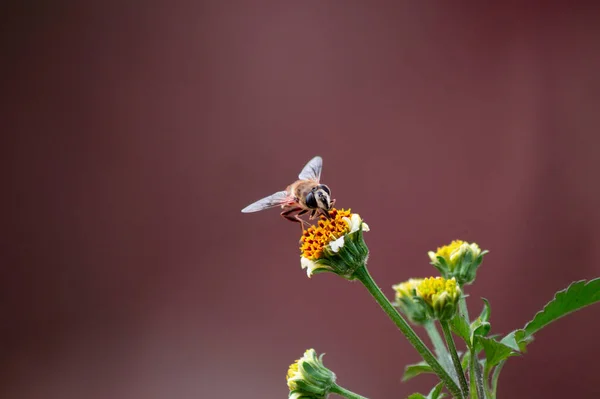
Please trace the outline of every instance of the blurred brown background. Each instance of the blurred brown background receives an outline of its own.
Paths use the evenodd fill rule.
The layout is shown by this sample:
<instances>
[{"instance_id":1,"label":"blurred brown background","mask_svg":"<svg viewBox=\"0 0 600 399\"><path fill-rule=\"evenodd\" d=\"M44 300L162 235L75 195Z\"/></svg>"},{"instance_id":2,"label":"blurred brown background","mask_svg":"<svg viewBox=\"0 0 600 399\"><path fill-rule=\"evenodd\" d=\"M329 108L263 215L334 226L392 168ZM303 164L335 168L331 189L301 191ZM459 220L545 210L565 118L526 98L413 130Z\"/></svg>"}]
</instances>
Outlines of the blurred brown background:
<instances>
[{"instance_id":1,"label":"blurred brown background","mask_svg":"<svg viewBox=\"0 0 600 399\"><path fill-rule=\"evenodd\" d=\"M0 394L1 398L286 398L285 375L288 365L310 347L327 354L324 362L337 373L341 384L371 398L400 398L432 387L432 376L400 383L403 366L419 358L362 287L325 274L307 280L298 260L298 226L282 220L276 210L246 216L240 208L291 183L312 155L324 157L323 181L331 187L340 207L351 207L369 222L370 271L391 297L393 283L434 273L425 252L459 237L491 250L469 292L471 312L479 311L482 296L491 301L493 331L504 334L525 324L554 294L572 281L600 276L599 185L600 18L595 7L526 2L514 7L461 2L256 1L156 2L22 2L3 7L2 146L4 163L0 303L1 309ZM511 359L501 376L499 398L597 397L599 307L592 307L564 319L540 333L526 356Z\"/></svg>"}]
</instances>

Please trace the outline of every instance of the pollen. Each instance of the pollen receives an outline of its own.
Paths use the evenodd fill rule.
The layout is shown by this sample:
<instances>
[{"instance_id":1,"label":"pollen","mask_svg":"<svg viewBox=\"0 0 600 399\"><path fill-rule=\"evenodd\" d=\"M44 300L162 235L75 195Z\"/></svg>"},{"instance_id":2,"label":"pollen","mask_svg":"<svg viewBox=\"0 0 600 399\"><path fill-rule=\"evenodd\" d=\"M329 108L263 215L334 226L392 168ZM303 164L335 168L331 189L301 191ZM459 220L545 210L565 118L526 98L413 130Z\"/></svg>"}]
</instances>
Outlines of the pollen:
<instances>
[{"instance_id":1,"label":"pollen","mask_svg":"<svg viewBox=\"0 0 600 399\"><path fill-rule=\"evenodd\" d=\"M344 218L350 218L351 214L350 210L343 210L331 209L329 213L330 218L326 218L325 216L321 216L317 224L312 226L305 230L302 236L300 249L303 257L313 260L319 259L322 254L323 248L333 241L339 238L350 231L350 227Z\"/></svg>"}]
</instances>

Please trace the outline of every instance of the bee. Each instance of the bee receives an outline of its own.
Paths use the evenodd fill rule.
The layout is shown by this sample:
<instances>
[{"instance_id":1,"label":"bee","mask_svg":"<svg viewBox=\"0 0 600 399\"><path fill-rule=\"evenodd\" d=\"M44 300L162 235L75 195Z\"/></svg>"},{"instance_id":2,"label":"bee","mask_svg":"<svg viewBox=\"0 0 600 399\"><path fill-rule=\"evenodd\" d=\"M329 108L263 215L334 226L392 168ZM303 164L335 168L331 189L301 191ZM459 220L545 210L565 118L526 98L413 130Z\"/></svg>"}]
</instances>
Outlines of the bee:
<instances>
[{"instance_id":1,"label":"bee","mask_svg":"<svg viewBox=\"0 0 600 399\"><path fill-rule=\"evenodd\" d=\"M260 211L279 206L282 208L281 216L290 221L300 223L303 231L305 225L311 226L307 221L303 220L300 216L310 212L309 221L320 215L329 218L329 212L333 207L335 199L331 200L331 191L328 186L320 183L320 179L322 168L322 157L316 156L305 165L298 177L299 179L287 187L286 190L277 192L269 196L259 200L241 210L244 213L248 213Z\"/></svg>"}]
</instances>

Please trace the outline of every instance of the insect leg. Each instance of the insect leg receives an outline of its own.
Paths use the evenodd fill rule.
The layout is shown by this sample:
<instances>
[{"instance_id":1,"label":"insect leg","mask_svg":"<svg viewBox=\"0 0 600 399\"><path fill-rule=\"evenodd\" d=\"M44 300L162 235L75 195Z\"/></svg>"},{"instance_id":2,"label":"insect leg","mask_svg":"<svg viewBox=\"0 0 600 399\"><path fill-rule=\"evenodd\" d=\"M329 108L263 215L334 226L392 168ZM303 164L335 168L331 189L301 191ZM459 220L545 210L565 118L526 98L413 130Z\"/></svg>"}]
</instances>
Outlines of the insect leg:
<instances>
[{"instance_id":1,"label":"insect leg","mask_svg":"<svg viewBox=\"0 0 600 399\"><path fill-rule=\"evenodd\" d=\"M297 222L301 224L302 232L304 232L304 224L310 225L309 223L299 217L299 215L301 215L307 212L307 211L301 208L297 207L292 207L282 212L281 215L284 218L293 222Z\"/></svg>"}]
</instances>

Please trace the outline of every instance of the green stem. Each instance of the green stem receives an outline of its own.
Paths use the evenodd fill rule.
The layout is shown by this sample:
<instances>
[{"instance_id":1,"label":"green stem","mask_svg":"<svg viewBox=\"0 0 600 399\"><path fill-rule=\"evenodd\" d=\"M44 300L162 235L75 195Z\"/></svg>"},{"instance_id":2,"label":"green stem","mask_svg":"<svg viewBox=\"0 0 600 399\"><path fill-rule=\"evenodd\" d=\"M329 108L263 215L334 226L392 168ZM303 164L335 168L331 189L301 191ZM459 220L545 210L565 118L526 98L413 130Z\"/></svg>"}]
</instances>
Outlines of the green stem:
<instances>
[{"instance_id":1,"label":"green stem","mask_svg":"<svg viewBox=\"0 0 600 399\"><path fill-rule=\"evenodd\" d=\"M472 352L470 349L468 353L469 358L469 362L468 364L470 376L469 380L470 386L470 398L473 399L477 399L477 392L476 379L474 375L473 364L473 362L471 362L471 358Z\"/></svg>"},{"instance_id":2,"label":"green stem","mask_svg":"<svg viewBox=\"0 0 600 399\"><path fill-rule=\"evenodd\" d=\"M468 386L462 366L460 362L454 341L449 326L448 321L441 321L440 319L440 323L453 362L456 373L458 376L459 380L463 393L464 397L468 397L469 391Z\"/></svg>"},{"instance_id":3,"label":"green stem","mask_svg":"<svg viewBox=\"0 0 600 399\"><path fill-rule=\"evenodd\" d=\"M470 363L471 363L470 367L471 371L471 378L475 380L477 390L478 398L481 399L487 399L486 396L483 383L484 383L480 364L477 356L474 352L472 349Z\"/></svg>"},{"instance_id":4,"label":"green stem","mask_svg":"<svg viewBox=\"0 0 600 399\"><path fill-rule=\"evenodd\" d=\"M405 320L391 304L387 298L371 277L364 264L354 272L353 276L363 283L363 284L385 312L401 331L426 362L444 383L454 397L461 399L463 398L460 389L450 376L423 342Z\"/></svg>"},{"instance_id":5,"label":"green stem","mask_svg":"<svg viewBox=\"0 0 600 399\"><path fill-rule=\"evenodd\" d=\"M422 325L428 334L433 345L436 353L440 358L444 355L449 355L445 345L433 321L429 320Z\"/></svg>"},{"instance_id":6,"label":"green stem","mask_svg":"<svg viewBox=\"0 0 600 399\"><path fill-rule=\"evenodd\" d=\"M497 385L500 372L505 363L505 359L496 366L492 374L492 393L491 397L495 399L497 395Z\"/></svg>"},{"instance_id":7,"label":"green stem","mask_svg":"<svg viewBox=\"0 0 600 399\"><path fill-rule=\"evenodd\" d=\"M367 399L367 398L350 391L336 384L332 384L334 385L331 388L331 392L339 395L349 399Z\"/></svg>"},{"instance_id":8,"label":"green stem","mask_svg":"<svg viewBox=\"0 0 600 399\"><path fill-rule=\"evenodd\" d=\"M451 363L451 358L449 353L437 329L433 320L427 320L423 325L423 326L430 338L435 350L435 352L440 362L445 369L451 376L456 383L458 383L458 376L456 375Z\"/></svg>"}]
</instances>

